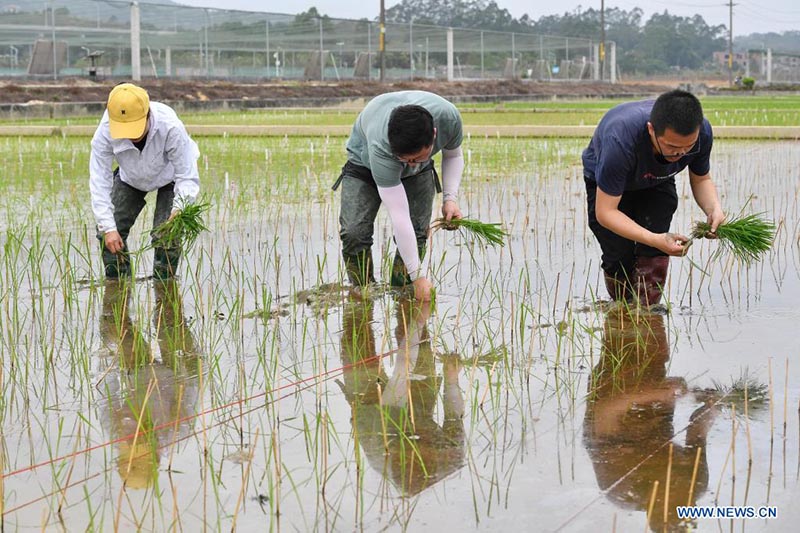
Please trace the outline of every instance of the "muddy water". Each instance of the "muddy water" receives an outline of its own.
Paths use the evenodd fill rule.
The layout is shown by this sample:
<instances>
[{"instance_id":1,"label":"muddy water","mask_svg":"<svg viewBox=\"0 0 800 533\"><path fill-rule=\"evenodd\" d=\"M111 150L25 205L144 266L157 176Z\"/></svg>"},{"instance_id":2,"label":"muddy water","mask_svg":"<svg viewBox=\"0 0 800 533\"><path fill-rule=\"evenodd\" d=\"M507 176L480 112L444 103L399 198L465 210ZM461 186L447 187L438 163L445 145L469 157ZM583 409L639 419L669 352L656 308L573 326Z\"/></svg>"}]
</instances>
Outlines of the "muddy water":
<instances>
[{"instance_id":1,"label":"muddy water","mask_svg":"<svg viewBox=\"0 0 800 533\"><path fill-rule=\"evenodd\" d=\"M744 530L792 531L791 504L798 498L800 372L795 331L800 314L798 170L800 150L794 143L716 143L713 168L727 211L766 212L781 225L774 251L761 263L750 267L712 258L714 243L694 245L689 260L672 259L668 296L670 313L627 313L604 304L596 244L584 225L583 189L576 163L583 141L519 141L470 139L463 206L470 216L505 223L512 235L505 249L482 249L456 233L434 233L428 254L439 297L430 315L381 285L359 298L340 284L337 226L338 198L326 191L339 163L338 145L326 140L261 141L205 140L204 178L215 206L209 220L212 229L189 254L178 283L165 289L147 278L150 258L143 255L132 287L103 283L87 216L83 169L85 146L49 146L75 157L50 176L52 186L12 179L3 205L2 338L3 522L5 528L165 530L170 528L348 530L458 528L587 531L677 529L676 504L777 506L781 520L743 522ZM17 174L52 167L31 149L4 144ZM689 199L688 179L678 178L683 200L673 228L685 232L701 213ZM375 260L393 252L386 218L378 219ZM696 521L698 530L730 529L730 520ZM747 410L742 390L730 387L745 374L749 380ZM131 243L142 243L144 226L138 226ZM236 157L236 149L259 157Z\"/></svg>"}]
</instances>

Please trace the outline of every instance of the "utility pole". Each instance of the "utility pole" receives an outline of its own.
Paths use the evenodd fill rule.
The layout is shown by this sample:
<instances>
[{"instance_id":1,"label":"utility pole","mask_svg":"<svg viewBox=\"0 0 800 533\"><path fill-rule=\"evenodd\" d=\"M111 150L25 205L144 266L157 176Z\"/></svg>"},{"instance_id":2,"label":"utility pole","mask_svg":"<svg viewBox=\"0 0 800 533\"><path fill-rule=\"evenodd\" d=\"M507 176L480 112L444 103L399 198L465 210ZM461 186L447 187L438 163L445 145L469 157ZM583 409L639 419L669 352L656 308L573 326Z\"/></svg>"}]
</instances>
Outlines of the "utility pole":
<instances>
[{"instance_id":1,"label":"utility pole","mask_svg":"<svg viewBox=\"0 0 800 533\"><path fill-rule=\"evenodd\" d=\"M601 32L599 47L599 79L604 80L605 49L605 35L604 12L604 0L601 0L600 20Z\"/></svg>"},{"instance_id":2,"label":"utility pole","mask_svg":"<svg viewBox=\"0 0 800 533\"><path fill-rule=\"evenodd\" d=\"M733 22L733 6L735 5L732 0L729 0L729 31L728 62L729 86L733 86L733 34L732 30Z\"/></svg>"},{"instance_id":3,"label":"utility pole","mask_svg":"<svg viewBox=\"0 0 800 533\"><path fill-rule=\"evenodd\" d=\"M380 81L382 84L385 80L385 0L380 0L379 46L380 77Z\"/></svg>"}]
</instances>

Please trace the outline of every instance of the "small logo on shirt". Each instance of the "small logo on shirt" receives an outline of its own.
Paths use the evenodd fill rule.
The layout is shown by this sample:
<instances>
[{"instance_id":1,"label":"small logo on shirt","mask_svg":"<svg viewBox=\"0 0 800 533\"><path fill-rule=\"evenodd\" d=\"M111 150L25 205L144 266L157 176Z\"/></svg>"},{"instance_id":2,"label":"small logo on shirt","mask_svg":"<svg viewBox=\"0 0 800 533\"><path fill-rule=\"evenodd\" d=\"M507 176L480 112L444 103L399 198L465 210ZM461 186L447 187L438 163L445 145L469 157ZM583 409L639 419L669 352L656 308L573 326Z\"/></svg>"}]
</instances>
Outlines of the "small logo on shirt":
<instances>
[{"instance_id":1,"label":"small logo on shirt","mask_svg":"<svg viewBox=\"0 0 800 533\"><path fill-rule=\"evenodd\" d=\"M642 175L642 179L645 180L650 180L654 181L668 179L674 177L677 173L678 172L674 172L669 174L665 176L657 176L651 172L647 172Z\"/></svg>"}]
</instances>

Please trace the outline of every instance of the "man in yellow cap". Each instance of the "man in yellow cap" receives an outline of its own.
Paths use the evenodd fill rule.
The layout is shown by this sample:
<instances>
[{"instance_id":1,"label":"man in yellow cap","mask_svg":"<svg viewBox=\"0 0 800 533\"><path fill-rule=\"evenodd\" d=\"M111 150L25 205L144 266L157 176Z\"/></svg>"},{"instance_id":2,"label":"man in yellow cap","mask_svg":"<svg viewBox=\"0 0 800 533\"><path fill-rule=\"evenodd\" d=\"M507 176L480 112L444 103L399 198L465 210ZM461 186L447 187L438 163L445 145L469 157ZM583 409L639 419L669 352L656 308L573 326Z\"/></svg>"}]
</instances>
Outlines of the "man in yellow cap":
<instances>
[{"instance_id":1,"label":"man in yellow cap","mask_svg":"<svg viewBox=\"0 0 800 533\"><path fill-rule=\"evenodd\" d=\"M90 163L90 187L92 208L96 221L98 238L102 244L102 254L107 279L131 275L126 239L130 230L144 206L146 193L158 190L153 224L154 228L178 213L183 206L194 201L199 193L199 178L197 166L199 150L173 109L162 103L150 102L148 93L142 88L130 83L122 83L113 88L109 95L106 110L92 140ZM153 274L158 280L174 276L180 257L180 247L163 248L157 246L155 250ZM118 165L116 169L111 168L115 159Z\"/></svg>"}]
</instances>

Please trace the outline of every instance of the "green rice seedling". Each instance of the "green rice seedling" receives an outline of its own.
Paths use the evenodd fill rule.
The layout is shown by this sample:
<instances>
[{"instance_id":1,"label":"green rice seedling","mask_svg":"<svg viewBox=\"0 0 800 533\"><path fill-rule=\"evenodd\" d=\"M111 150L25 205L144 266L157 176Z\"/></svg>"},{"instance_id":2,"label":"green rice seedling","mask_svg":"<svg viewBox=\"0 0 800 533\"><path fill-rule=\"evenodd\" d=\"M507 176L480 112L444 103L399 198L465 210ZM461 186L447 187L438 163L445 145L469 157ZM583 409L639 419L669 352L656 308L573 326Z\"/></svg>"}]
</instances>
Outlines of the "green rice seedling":
<instances>
[{"instance_id":1,"label":"green rice seedling","mask_svg":"<svg viewBox=\"0 0 800 533\"><path fill-rule=\"evenodd\" d=\"M441 217L435 220L432 226L433 230L443 229L452 230L459 229L466 235L470 235L480 242L487 245L494 246L496 245L505 246L505 240L509 235L500 223L486 223L476 219L465 218L446 220Z\"/></svg>"},{"instance_id":2,"label":"green rice seedling","mask_svg":"<svg viewBox=\"0 0 800 533\"><path fill-rule=\"evenodd\" d=\"M730 384L714 381L712 389L703 392L710 394L714 397L722 398L722 406L734 404L737 412L744 413L758 411L767 407L769 403L769 389L768 385L760 382L748 374L746 370L737 378L732 378ZM745 409L745 401L747 404L747 409Z\"/></svg>"},{"instance_id":3,"label":"green rice seedling","mask_svg":"<svg viewBox=\"0 0 800 533\"><path fill-rule=\"evenodd\" d=\"M770 249L775 235L776 227L772 221L763 218L762 214L753 214L733 219L720 224L715 232L721 247L717 253L730 253L736 258L746 263L754 262L761 259L762 255ZM692 240L700 238L711 232L711 225L706 222L696 222L691 233Z\"/></svg>"},{"instance_id":4,"label":"green rice seedling","mask_svg":"<svg viewBox=\"0 0 800 533\"><path fill-rule=\"evenodd\" d=\"M172 218L154 229L157 238L148 246L142 250L159 247L169 248L181 243L186 250L191 248L201 233L208 230L201 216L210 208L210 204L205 202L187 204Z\"/></svg>"}]
</instances>

